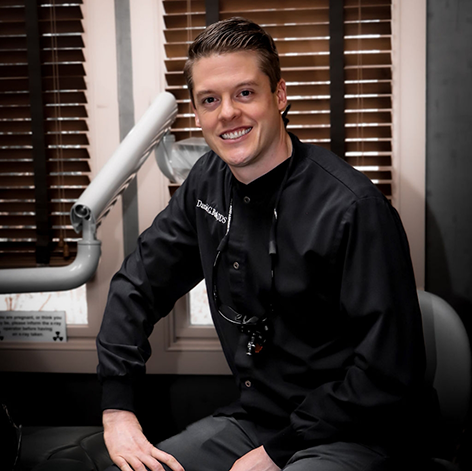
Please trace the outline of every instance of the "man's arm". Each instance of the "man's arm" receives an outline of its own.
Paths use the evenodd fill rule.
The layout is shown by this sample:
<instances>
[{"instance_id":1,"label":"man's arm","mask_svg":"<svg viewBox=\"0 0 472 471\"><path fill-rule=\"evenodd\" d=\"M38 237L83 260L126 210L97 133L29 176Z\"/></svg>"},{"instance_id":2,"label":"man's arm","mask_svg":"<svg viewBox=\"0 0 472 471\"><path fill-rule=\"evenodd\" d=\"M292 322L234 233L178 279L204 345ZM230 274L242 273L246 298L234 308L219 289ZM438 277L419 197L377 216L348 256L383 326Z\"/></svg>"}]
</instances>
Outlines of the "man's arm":
<instances>
[{"instance_id":1,"label":"man's arm","mask_svg":"<svg viewBox=\"0 0 472 471\"><path fill-rule=\"evenodd\" d=\"M282 467L297 450L322 443L351 439L381 443L408 440L420 424L418 418L419 410L415 406L422 391L425 359L421 320L407 240L397 214L386 201L378 197L368 197L352 205L344 216L336 246L336 262L339 269L339 312L345 326L349 325L345 338L347 349L351 341L353 352L343 379L326 383L309 393L292 414L290 425L263 445L274 462Z\"/></svg>"},{"instance_id":2,"label":"man's arm","mask_svg":"<svg viewBox=\"0 0 472 471\"><path fill-rule=\"evenodd\" d=\"M103 387L102 410L111 409L134 410L134 402L133 393L135 378L145 373L145 365L151 354L151 348L148 339L157 321L168 315L177 300L197 284L203 278L196 231L181 208L181 201L171 201L170 205L156 218L151 227L140 236L136 250L125 259L121 268L113 277L101 326L97 339L97 350L99 361L97 372Z\"/></svg>"},{"instance_id":3,"label":"man's arm","mask_svg":"<svg viewBox=\"0 0 472 471\"><path fill-rule=\"evenodd\" d=\"M170 312L176 300L187 292L202 278L202 272L195 226L192 218L193 198L189 196L188 185L184 184L165 210L157 216L152 225L139 238L136 250L126 258L120 270L113 278L101 327L97 340L97 350L99 359L98 374L103 389L102 405L106 444L112 458L121 468L128 470L130 463L135 471L144 469L140 463L144 463L152 469L160 469L156 460L164 456L148 443L135 416L134 391L135 379L145 373L145 364L151 353L148 338L156 322Z\"/></svg>"}]
</instances>

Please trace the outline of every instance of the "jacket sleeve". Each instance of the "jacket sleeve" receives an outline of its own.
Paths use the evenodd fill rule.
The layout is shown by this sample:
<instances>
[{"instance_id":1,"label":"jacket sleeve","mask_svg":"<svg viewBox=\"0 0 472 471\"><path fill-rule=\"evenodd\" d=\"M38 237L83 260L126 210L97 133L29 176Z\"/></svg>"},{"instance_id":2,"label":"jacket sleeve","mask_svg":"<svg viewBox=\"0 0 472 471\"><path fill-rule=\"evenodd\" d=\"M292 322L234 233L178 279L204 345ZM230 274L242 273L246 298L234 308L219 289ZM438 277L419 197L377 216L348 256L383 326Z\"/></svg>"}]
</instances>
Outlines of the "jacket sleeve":
<instances>
[{"instance_id":1,"label":"jacket sleeve","mask_svg":"<svg viewBox=\"0 0 472 471\"><path fill-rule=\"evenodd\" d=\"M368 197L353 203L344 215L337 239L334 243L339 283L339 310L342 316L347 316L357 332L362 332L356 343L343 380L325 384L312 391L292 413L290 425L264 444L266 451L281 468L296 451L323 443L342 440L381 443L392 443L401 438L395 434L401 429L405 441L414 428L415 404L422 387L425 357L421 318L407 239L397 213L385 199L377 197Z\"/></svg>"},{"instance_id":2,"label":"jacket sleeve","mask_svg":"<svg viewBox=\"0 0 472 471\"><path fill-rule=\"evenodd\" d=\"M175 302L203 278L194 218L194 201L191 182L194 177L190 175L171 200L166 209L157 216L150 227L139 236L136 250L125 259L121 268L114 276L111 282L107 303L100 331L97 338L98 364L98 376L103 388L102 409L114 408L134 411L133 390L133 378L145 372L145 363L152 353L148 339L155 323L170 312Z\"/></svg>"}]
</instances>

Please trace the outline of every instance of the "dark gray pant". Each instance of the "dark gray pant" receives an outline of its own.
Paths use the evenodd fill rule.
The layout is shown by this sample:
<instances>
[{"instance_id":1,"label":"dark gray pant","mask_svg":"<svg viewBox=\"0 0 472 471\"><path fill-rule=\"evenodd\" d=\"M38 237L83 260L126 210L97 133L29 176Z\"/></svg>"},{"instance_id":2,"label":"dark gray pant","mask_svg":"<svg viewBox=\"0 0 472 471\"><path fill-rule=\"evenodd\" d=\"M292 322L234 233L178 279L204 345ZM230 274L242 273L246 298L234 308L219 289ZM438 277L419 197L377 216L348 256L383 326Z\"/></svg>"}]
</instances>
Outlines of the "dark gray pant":
<instances>
[{"instance_id":1,"label":"dark gray pant","mask_svg":"<svg viewBox=\"0 0 472 471\"><path fill-rule=\"evenodd\" d=\"M186 471L229 471L235 461L245 454L261 445L257 436L254 425L250 422L224 417L208 417L191 425L181 433L156 445L160 449L174 456L182 465ZM372 447L360 444L348 442L337 442L312 447L298 452L293 455L283 469L285 471L426 471L436 469L430 461L414 460L411 456L393 459L385 454L381 447ZM117 467L113 465L105 471L118 471Z\"/></svg>"},{"instance_id":2,"label":"dark gray pant","mask_svg":"<svg viewBox=\"0 0 472 471\"><path fill-rule=\"evenodd\" d=\"M251 450L260 446L254 427L251 423L224 417L208 417L191 425L183 432L158 444L158 448L172 454L182 465L186 471L228 471L236 460ZM290 459L283 470L289 471L391 471L395 469L389 459L381 450L354 443L337 442L330 444L321 445L297 452ZM406 465L397 469L407 469Z\"/></svg>"}]
</instances>

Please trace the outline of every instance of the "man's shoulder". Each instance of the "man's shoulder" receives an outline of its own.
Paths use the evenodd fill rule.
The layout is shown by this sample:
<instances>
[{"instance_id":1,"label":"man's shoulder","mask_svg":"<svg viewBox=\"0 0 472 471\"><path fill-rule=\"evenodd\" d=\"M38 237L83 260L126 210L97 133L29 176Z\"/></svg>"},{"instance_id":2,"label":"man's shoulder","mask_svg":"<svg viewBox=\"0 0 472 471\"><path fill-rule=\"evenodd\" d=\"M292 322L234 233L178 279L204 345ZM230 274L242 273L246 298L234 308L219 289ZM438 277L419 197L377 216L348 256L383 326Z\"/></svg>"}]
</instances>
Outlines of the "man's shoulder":
<instances>
[{"instance_id":1,"label":"man's shoulder","mask_svg":"<svg viewBox=\"0 0 472 471\"><path fill-rule=\"evenodd\" d=\"M192 167L185 183L192 188L199 188L208 184L215 183L216 180L225 176L227 170L226 165L218 156L216 153L210 150L199 158Z\"/></svg>"},{"instance_id":2,"label":"man's shoulder","mask_svg":"<svg viewBox=\"0 0 472 471\"><path fill-rule=\"evenodd\" d=\"M301 165L308 178L312 178L315 183L329 186L334 190L343 192L355 199L367 197L383 197L381 193L371 181L368 177L340 157L324 147L315 144L307 143L302 143L295 135L293 140L295 147L297 156L300 160Z\"/></svg>"},{"instance_id":3,"label":"man's shoulder","mask_svg":"<svg viewBox=\"0 0 472 471\"><path fill-rule=\"evenodd\" d=\"M197 202L201 200L212 205L220 205L219 200L223 197L224 189L228 187L231 178L231 174L226 164L221 160L217 154L210 150L210 151L200 157L193 166L187 178L182 185L186 198L186 202Z\"/></svg>"}]
</instances>

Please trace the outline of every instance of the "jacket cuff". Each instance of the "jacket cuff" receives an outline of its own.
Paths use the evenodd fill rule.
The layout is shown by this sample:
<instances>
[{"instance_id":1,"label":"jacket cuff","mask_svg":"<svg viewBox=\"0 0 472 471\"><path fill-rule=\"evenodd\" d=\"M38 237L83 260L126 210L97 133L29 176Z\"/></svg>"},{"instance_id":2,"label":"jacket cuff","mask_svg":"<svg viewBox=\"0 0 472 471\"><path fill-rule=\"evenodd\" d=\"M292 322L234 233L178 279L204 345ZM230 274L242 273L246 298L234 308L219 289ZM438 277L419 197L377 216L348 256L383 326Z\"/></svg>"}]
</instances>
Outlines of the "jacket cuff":
<instances>
[{"instance_id":1,"label":"jacket cuff","mask_svg":"<svg viewBox=\"0 0 472 471\"><path fill-rule=\"evenodd\" d=\"M131 411L135 413L134 400L134 388L132 383L129 378L109 378L102 381L102 394L101 407L102 411L106 409L115 409Z\"/></svg>"},{"instance_id":2,"label":"jacket cuff","mask_svg":"<svg viewBox=\"0 0 472 471\"><path fill-rule=\"evenodd\" d=\"M283 469L286 465L288 461L296 452L302 448L300 445L300 437L298 437L297 432L291 427L287 427L271 438L263 443L264 449L269 456L279 468Z\"/></svg>"}]
</instances>

